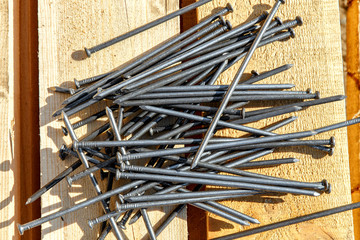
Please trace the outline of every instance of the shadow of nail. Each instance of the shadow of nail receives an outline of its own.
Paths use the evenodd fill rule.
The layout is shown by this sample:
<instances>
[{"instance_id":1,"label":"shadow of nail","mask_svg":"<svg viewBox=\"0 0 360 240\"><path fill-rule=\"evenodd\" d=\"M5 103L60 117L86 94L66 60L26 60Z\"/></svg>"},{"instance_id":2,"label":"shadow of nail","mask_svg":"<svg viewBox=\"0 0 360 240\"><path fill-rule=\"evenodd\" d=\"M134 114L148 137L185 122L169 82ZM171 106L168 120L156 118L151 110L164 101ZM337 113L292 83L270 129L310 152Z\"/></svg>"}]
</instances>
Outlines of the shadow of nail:
<instances>
[{"instance_id":1,"label":"shadow of nail","mask_svg":"<svg viewBox=\"0 0 360 240\"><path fill-rule=\"evenodd\" d=\"M87 56L84 50L78 50L74 52L71 55L72 59L78 61L79 61L83 60L87 58Z\"/></svg>"}]
</instances>

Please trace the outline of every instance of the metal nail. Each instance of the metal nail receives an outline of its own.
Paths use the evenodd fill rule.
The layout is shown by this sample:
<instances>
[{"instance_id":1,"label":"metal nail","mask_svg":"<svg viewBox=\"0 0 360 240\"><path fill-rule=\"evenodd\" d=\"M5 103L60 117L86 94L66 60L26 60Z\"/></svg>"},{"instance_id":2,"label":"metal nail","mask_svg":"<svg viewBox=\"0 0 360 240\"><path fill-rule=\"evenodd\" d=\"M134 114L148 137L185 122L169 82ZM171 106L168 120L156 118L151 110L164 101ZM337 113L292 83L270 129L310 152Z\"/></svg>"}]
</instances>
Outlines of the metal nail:
<instances>
[{"instance_id":1,"label":"metal nail","mask_svg":"<svg viewBox=\"0 0 360 240\"><path fill-rule=\"evenodd\" d=\"M89 48L85 48L85 51L88 57L92 56L91 55L91 54L103 49L123 40L140 33L151 28L183 14L190 11L211 1L212 0L201 0L197 2L196 2L178 10L172 13L146 24L131 31L103 43L88 49Z\"/></svg>"}]
</instances>

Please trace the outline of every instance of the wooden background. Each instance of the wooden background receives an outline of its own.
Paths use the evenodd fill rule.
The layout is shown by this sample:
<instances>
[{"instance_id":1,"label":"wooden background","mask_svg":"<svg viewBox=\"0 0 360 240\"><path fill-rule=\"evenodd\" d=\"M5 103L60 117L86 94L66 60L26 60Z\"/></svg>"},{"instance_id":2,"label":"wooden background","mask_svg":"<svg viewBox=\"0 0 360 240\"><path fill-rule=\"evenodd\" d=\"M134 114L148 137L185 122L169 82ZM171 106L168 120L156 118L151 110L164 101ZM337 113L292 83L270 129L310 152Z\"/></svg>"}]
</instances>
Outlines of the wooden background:
<instances>
[{"instance_id":1,"label":"wooden background","mask_svg":"<svg viewBox=\"0 0 360 240\"><path fill-rule=\"evenodd\" d=\"M14 98L12 93L14 92L14 77L12 69L14 59L12 51L13 47L12 36L13 38L13 25L12 14L11 14L13 7L12 3L5 0L0 0L0 22L3 24L0 32L0 51L2 55L0 61L0 123L1 121L0 134L0 186L1 190L0 195L0 239L10 239L13 237L15 230L15 222L20 219L15 219L15 202L16 188L14 183L16 168L13 154L14 138Z\"/></svg>"},{"instance_id":2,"label":"wooden background","mask_svg":"<svg viewBox=\"0 0 360 240\"><path fill-rule=\"evenodd\" d=\"M264 83L276 82L281 83L296 83L296 90L303 90L310 88L314 91L320 91L322 97L344 94L340 37L339 12L338 2L333 0L321 1L298 1L289 1L281 6L277 15L283 20L292 19L300 15L303 19L304 25L295 29L296 37L286 42L278 42L260 49L256 52L247 69L248 72L254 69L260 72L272 69L287 63L295 64L293 68L282 74L265 80ZM314 139L326 139L334 135L336 139L336 146L334 155L330 157L308 148L293 148L294 152L277 152L265 158L296 157L301 161L292 165L272 168L259 171L270 175L303 181L320 181L325 178L332 184L333 190L329 195L324 194L318 197L297 196L289 195L282 198L285 202L279 203L275 200L266 200L259 202L225 201L224 203L256 218L264 224L270 223L337 206L351 202L346 128L315 136ZM248 237L248 239L311 239L315 236L321 239L352 239L353 235L352 218L351 212L340 214ZM339 122L345 120L345 101L313 107L295 114L300 117L296 122L277 131L279 133L307 130ZM257 15L265 10L270 10L274 1L255 1L229 1L234 7L234 13L227 16L234 26L244 21L252 14ZM210 238L236 232L242 229L249 229L239 227L229 222L210 214L208 236ZM224 1L213 1L213 4L209 4L199 9L199 18L205 17L214 8L224 5ZM222 77L219 82L223 84L228 83L236 72L239 65L235 66ZM265 120L255 124L258 128L272 121ZM234 131L222 133L234 135Z\"/></svg>"},{"instance_id":3,"label":"wooden background","mask_svg":"<svg viewBox=\"0 0 360 240\"><path fill-rule=\"evenodd\" d=\"M47 88L56 85L73 86L72 78L78 79L107 71L117 66L179 32L179 19L175 19L160 26L93 55L90 59L82 59L81 49L85 46L92 46L175 10L179 7L179 0L131 0L52 1L48 0L14 1L1 0L1 21L6 27L0 31L1 48L3 56L1 61L2 111L0 178L2 188L0 203L0 239L19 239L14 223L36 218L40 205L24 206L25 199L39 186L45 183L73 161L60 162L55 149L65 142L69 143L69 137L63 137L59 127L63 124L49 117L64 97L50 93ZM278 15L283 19L292 19L299 14L304 20L304 26L296 29L296 38L284 43L275 43L257 51L247 70L265 71L286 63L294 63L294 67L289 71L265 82L295 83L299 91L309 87L320 91L322 97L344 93L340 44L340 34L338 2L334 0L294 0L282 5ZM295 156L302 161L292 166L269 169L264 173L305 181L318 181L326 178L333 184L333 193L315 198L295 196L286 196L283 203L269 200L266 204L225 201L225 203L257 218L265 224L351 202L346 130L342 129L316 137L321 138L336 137L337 144L334 156L327 157L304 148L294 150L299 152L276 153L272 157ZM253 236L248 239L311 239L315 237L322 239L353 239L352 216L349 212ZM347 92L351 94L347 101L348 118L352 118L358 111L359 50L358 37L359 2L351 1L348 14L348 65ZM72 215L66 216L63 222L59 219L42 226L42 239L94 238L97 231L90 231L86 223L87 219L101 214L100 206L94 206ZM343 101L313 108L295 115L301 116L298 121L282 130L287 132L318 127L345 120L345 105ZM266 0L234 1L215 0L197 11L200 20L217 7L223 7L229 1L236 11L227 17L234 26L270 8L274 1ZM44 196L41 207L43 213L52 212L94 195L92 191L82 188L87 183L87 179L69 189L64 182ZM190 230L207 223L208 231L200 228L197 234L205 239L245 229L209 214L206 218L191 218ZM358 138L358 125L349 132L351 160L353 201L358 197L358 179L359 167ZM181 216L159 239L187 239L186 214ZM142 239L146 231L140 219L138 225L132 227L126 232L129 239ZM221 77L221 82L230 81L236 71L236 66ZM22 239L39 239L39 227L31 234L27 233ZM11 154L11 143L14 127L16 152L14 161ZM41 183L36 179L39 175L38 154L41 158ZM160 211L151 211L152 220L161 216ZM40 140L36 124L36 119L40 119ZM80 135L91 129L81 129L76 133ZM83 221L75 220L80 215L84 217ZM37 39L39 39L39 51L37 56ZM14 177L19 184L14 186ZM14 125L14 114L18 124ZM12 92L16 97L13 104ZM35 116L38 110L41 117ZM360 218L357 212L355 219Z\"/></svg>"}]
</instances>

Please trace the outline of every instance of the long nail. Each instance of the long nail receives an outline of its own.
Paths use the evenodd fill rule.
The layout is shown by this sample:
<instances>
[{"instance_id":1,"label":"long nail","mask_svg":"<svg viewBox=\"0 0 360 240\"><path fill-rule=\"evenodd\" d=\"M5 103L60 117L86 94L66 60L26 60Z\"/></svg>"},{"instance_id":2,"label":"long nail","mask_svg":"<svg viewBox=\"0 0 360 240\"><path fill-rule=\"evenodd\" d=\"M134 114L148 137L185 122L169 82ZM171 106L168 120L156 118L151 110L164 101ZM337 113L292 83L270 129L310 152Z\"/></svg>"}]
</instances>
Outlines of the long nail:
<instances>
[{"instance_id":1,"label":"long nail","mask_svg":"<svg viewBox=\"0 0 360 240\"><path fill-rule=\"evenodd\" d=\"M287 226L315 219L331 215L360 208L360 202L356 202L358 203L354 203L322 211L294 218L278 222L266 225L256 228L225 236L214 239L212 240L230 240L239 238L271 230L276 229Z\"/></svg>"},{"instance_id":2,"label":"long nail","mask_svg":"<svg viewBox=\"0 0 360 240\"><path fill-rule=\"evenodd\" d=\"M88 49L86 48L85 47L85 51L88 57L92 56L91 55L91 54L103 49L123 40L133 36L151 28L169 20L176 17L181 15L194 9L211 1L212 0L201 0L197 2L192 4L191 4L172 13L146 24L131 31L103 43Z\"/></svg>"}]
</instances>

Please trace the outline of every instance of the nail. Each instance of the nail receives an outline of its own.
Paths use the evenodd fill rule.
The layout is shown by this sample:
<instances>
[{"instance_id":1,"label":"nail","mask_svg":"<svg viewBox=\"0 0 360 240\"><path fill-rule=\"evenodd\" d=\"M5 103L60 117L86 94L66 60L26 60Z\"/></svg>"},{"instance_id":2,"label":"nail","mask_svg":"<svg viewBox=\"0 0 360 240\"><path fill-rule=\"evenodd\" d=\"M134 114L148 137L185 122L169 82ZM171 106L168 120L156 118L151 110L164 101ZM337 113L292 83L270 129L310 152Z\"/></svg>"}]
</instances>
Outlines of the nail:
<instances>
[{"instance_id":1,"label":"nail","mask_svg":"<svg viewBox=\"0 0 360 240\"><path fill-rule=\"evenodd\" d=\"M150 239L152 240L156 240L156 236L148 215L146 210L144 209L140 209L143 219L145 223L145 225L148 231Z\"/></svg>"},{"instance_id":2,"label":"nail","mask_svg":"<svg viewBox=\"0 0 360 240\"><path fill-rule=\"evenodd\" d=\"M259 224L260 223L258 220L247 215L239 212L233 209L223 205L214 201L207 201L205 203L212 207L214 207L221 211L222 211L230 215L237 217L238 219L242 219L251 223ZM180 192L189 192L189 190L183 188L178 190ZM202 204L204 203L200 203L198 204ZM196 203L196 205L194 204L196 207L197 205Z\"/></svg>"},{"instance_id":3,"label":"nail","mask_svg":"<svg viewBox=\"0 0 360 240\"><path fill-rule=\"evenodd\" d=\"M328 103L342 100L346 98L344 95L338 95L334 96L328 97L309 101L299 102L291 104L284 105L276 107L266 108L267 109L255 110L250 112L246 112L248 117L264 113L274 111L285 108L293 106L304 107L302 108Z\"/></svg>"},{"instance_id":4,"label":"nail","mask_svg":"<svg viewBox=\"0 0 360 240\"><path fill-rule=\"evenodd\" d=\"M242 190L219 190L215 191L208 191L192 192L190 191L186 193L173 193L154 195L156 194L150 195L145 195L136 197L128 197L129 201L134 203L139 202L151 201L170 200L186 198L208 197L217 196L233 195L246 194L256 194L260 193L258 191Z\"/></svg>"},{"instance_id":5,"label":"nail","mask_svg":"<svg viewBox=\"0 0 360 240\"><path fill-rule=\"evenodd\" d=\"M221 96L214 94L214 96L196 97L172 98L164 99L158 98L160 99L149 99L131 100L121 101L118 99L114 102L123 106L132 106L151 105L155 106L160 105L166 105L183 104L196 103L219 102L222 98ZM242 102L247 101L262 101L285 100L294 100L313 99L318 98L318 94L299 94L289 95L285 94L275 95L243 95L245 96L237 95L231 96L228 100L236 102L238 101ZM206 95L208 93L199 93L199 95L202 94Z\"/></svg>"},{"instance_id":6,"label":"nail","mask_svg":"<svg viewBox=\"0 0 360 240\"><path fill-rule=\"evenodd\" d=\"M285 158L283 159L276 159L272 160L258 161L241 164L242 165L237 166L237 168L243 169L247 169L265 167L270 167L285 164L289 164L299 162L299 160L295 158Z\"/></svg>"},{"instance_id":7,"label":"nail","mask_svg":"<svg viewBox=\"0 0 360 240\"><path fill-rule=\"evenodd\" d=\"M92 77L81 80L78 80L74 78L74 82L77 89L79 89L81 86L92 83L101 79L102 78L106 77L107 76L111 73L113 72L109 72L107 73L102 74Z\"/></svg>"},{"instance_id":8,"label":"nail","mask_svg":"<svg viewBox=\"0 0 360 240\"><path fill-rule=\"evenodd\" d=\"M220 75L224 70L227 64L228 64L228 60L226 60L222 63L221 64L217 70L209 81L209 82L206 83L209 85L213 85L216 81Z\"/></svg>"},{"instance_id":9,"label":"nail","mask_svg":"<svg viewBox=\"0 0 360 240\"><path fill-rule=\"evenodd\" d=\"M91 54L103 49L123 40L156 26L171 19L181 15L194 9L211 1L212 0L201 0L197 2L189 5L163 17L162 17L144 25L124 34L98 45L91 48L85 48L85 51L88 57L92 56L91 55Z\"/></svg>"},{"instance_id":10,"label":"nail","mask_svg":"<svg viewBox=\"0 0 360 240\"><path fill-rule=\"evenodd\" d=\"M323 217L335 214L360 208L360 202L356 202L358 203L354 203L345 205L339 207L333 208L327 210L321 211L306 215L278 222L247 230L237 233L228 235L214 239L215 240L230 240L247 236L271 230L304 222Z\"/></svg>"},{"instance_id":11,"label":"nail","mask_svg":"<svg viewBox=\"0 0 360 240\"><path fill-rule=\"evenodd\" d=\"M248 80L241 82L241 84L252 84L261 80L265 79L283 72L287 70L288 70L293 67L293 64L286 64L284 65L274 69L252 77Z\"/></svg>"},{"instance_id":12,"label":"nail","mask_svg":"<svg viewBox=\"0 0 360 240\"><path fill-rule=\"evenodd\" d=\"M229 87L229 85L194 85L190 86L166 86L154 89L151 93L159 93L180 92L204 91L226 91ZM293 84L242 84L236 86L235 90L239 91L254 90L277 90L290 89L296 86Z\"/></svg>"},{"instance_id":13,"label":"nail","mask_svg":"<svg viewBox=\"0 0 360 240\"><path fill-rule=\"evenodd\" d=\"M51 180L36 192L30 197L27 199L26 204L27 205L33 202L39 198L45 193L48 191L63 179L76 170L82 164L80 160L79 160L75 162L66 169Z\"/></svg>"},{"instance_id":14,"label":"nail","mask_svg":"<svg viewBox=\"0 0 360 240\"><path fill-rule=\"evenodd\" d=\"M151 176L165 175L168 177L174 176L174 182L176 178L183 182L187 178L190 180L194 180L196 181L195 178L203 180L210 180L216 181L215 185L223 182L226 184L225 182L257 184L262 184L266 185L287 187L300 188L310 188L316 190L323 190L324 188L323 183L311 183L290 181L280 180L274 180L254 178L233 176L221 175L207 173L173 170L168 169L150 168L132 165L130 166L125 166L124 163L121 167L121 171L129 171L133 172L146 173L146 178L151 178ZM153 201L162 200L156 195L146 196L137 197L130 198L132 202L139 201L143 198L145 198L144 202L145 201ZM174 199L179 197L180 195L172 195L162 195L164 200L168 197L170 199ZM123 173L118 170L116 174L117 179L123 178ZM184 199L185 198L190 198L192 196L201 195L201 193L197 192L189 196L185 195ZM226 168L227 167L232 167L236 164L227 164ZM267 190L265 189L257 189L253 188L256 190ZM130 175L125 176L133 176L133 174L129 173ZM253 190L252 189L244 187L247 189ZM152 180L150 179L144 179L147 180ZM192 183L191 181L187 183ZM219 196L221 193L219 191Z\"/></svg>"},{"instance_id":15,"label":"nail","mask_svg":"<svg viewBox=\"0 0 360 240\"><path fill-rule=\"evenodd\" d=\"M76 90L75 89L62 87L54 86L56 87L51 87L48 89L54 92L64 93L71 94L71 95L75 94Z\"/></svg>"},{"instance_id":16,"label":"nail","mask_svg":"<svg viewBox=\"0 0 360 240\"><path fill-rule=\"evenodd\" d=\"M106 115L108 116L110 125L112 130L113 130L114 136L115 134L115 139L118 141L122 141L119 130L117 127L117 124L114 117L112 110L108 107L106 107ZM127 153L124 147L121 147L119 148L122 155L126 155Z\"/></svg>"},{"instance_id":17,"label":"nail","mask_svg":"<svg viewBox=\"0 0 360 240\"><path fill-rule=\"evenodd\" d=\"M109 219L109 217L116 216L120 212L124 211L128 209L144 208L157 207L171 205L176 205L186 203L191 203L204 202L212 200L222 200L232 198L246 197L243 195L233 195L231 196L218 196L206 198L195 198L187 199L163 201L134 203L134 204L130 203L122 204L118 206L117 210L92 220L89 220L88 223L91 227L95 224L100 223Z\"/></svg>"}]
</instances>

